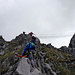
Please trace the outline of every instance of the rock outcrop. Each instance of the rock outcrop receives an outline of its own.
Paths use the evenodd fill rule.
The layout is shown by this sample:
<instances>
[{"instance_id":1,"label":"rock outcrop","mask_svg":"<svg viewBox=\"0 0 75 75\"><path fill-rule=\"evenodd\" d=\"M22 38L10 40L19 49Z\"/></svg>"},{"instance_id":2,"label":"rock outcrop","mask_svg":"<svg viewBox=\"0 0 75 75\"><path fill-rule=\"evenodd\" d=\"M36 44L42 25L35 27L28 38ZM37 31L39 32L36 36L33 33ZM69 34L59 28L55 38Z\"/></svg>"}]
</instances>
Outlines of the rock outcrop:
<instances>
[{"instance_id":1,"label":"rock outcrop","mask_svg":"<svg viewBox=\"0 0 75 75\"><path fill-rule=\"evenodd\" d=\"M74 34L70 41L69 47L71 48L75 48L75 34Z\"/></svg>"},{"instance_id":2,"label":"rock outcrop","mask_svg":"<svg viewBox=\"0 0 75 75\"><path fill-rule=\"evenodd\" d=\"M30 72L31 68L32 68L30 63L29 65L27 61L28 58L22 58L22 60L21 58L17 68L15 73L13 73L13 75L17 75L15 74L16 72L20 75L42 75L41 71L39 71L36 67L33 72Z\"/></svg>"}]
</instances>

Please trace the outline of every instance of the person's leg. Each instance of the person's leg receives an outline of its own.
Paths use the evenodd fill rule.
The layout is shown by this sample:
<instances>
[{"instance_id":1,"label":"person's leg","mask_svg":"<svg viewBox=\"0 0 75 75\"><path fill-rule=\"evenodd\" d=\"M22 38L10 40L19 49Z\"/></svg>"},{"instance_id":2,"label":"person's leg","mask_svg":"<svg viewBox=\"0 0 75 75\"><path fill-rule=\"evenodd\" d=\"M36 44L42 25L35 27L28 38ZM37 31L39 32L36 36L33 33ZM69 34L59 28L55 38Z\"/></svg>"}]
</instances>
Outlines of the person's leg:
<instances>
[{"instance_id":1,"label":"person's leg","mask_svg":"<svg viewBox=\"0 0 75 75\"><path fill-rule=\"evenodd\" d=\"M30 51L29 56L29 58L31 62L32 67L36 66L35 65L33 56L32 51Z\"/></svg>"},{"instance_id":2,"label":"person's leg","mask_svg":"<svg viewBox=\"0 0 75 75\"><path fill-rule=\"evenodd\" d=\"M33 51L33 60L35 60L36 56L36 51Z\"/></svg>"}]
</instances>

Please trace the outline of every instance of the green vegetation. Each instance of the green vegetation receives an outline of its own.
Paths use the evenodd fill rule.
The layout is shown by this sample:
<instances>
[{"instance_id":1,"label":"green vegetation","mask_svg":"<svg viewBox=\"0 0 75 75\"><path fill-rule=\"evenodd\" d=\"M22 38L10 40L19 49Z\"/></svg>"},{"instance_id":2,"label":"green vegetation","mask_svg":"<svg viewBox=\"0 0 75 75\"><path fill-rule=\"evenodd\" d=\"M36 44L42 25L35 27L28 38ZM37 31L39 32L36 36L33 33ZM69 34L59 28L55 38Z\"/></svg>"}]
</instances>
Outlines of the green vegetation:
<instances>
[{"instance_id":1,"label":"green vegetation","mask_svg":"<svg viewBox=\"0 0 75 75\"><path fill-rule=\"evenodd\" d=\"M1 68L1 74L3 74L7 72L8 70L8 68Z\"/></svg>"},{"instance_id":2,"label":"green vegetation","mask_svg":"<svg viewBox=\"0 0 75 75\"><path fill-rule=\"evenodd\" d=\"M43 47L41 51L44 52L46 52L46 54L44 58L45 60L46 58L48 59L44 61L47 63L51 62L53 65L53 67L56 69L52 69L56 72L59 71L61 72L56 75L75 75L75 64L70 63L73 61L75 61L75 58L72 58L72 55L70 54L59 51L53 48ZM11 59L15 57L15 53L17 53L21 55L22 55L23 51L25 47L26 46L22 47L21 45L21 48L17 50L14 49L19 45L17 43L7 42L8 43L7 47L8 49L9 50L5 51L5 54L1 56L0 57L2 61L0 62L3 63L3 62L6 58L10 59L8 60L11 61ZM4 68L2 63L1 66L1 73L3 74L7 72L8 70L8 68ZM11 66L19 61L17 60L13 62L10 62L10 66ZM37 52L40 52L38 51L40 50L36 49ZM66 65L67 63L67 67Z\"/></svg>"},{"instance_id":3,"label":"green vegetation","mask_svg":"<svg viewBox=\"0 0 75 75\"><path fill-rule=\"evenodd\" d=\"M1 58L1 74L3 74L6 73L8 71L8 67L6 67L5 69L3 63L5 59L7 59L7 57L10 63L10 66L14 65L15 63L17 63L19 59L16 60L14 61L13 59L15 57L15 53L21 54L22 55L22 53L25 47L21 47L21 49L15 50L15 48L16 46L13 46L13 43L10 42L9 41L7 46L8 50L5 51L5 54L1 56L0 57ZM14 50L15 50L15 51ZM12 61L11 60L12 60ZM12 62L13 61L13 62Z\"/></svg>"},{"instance_id":4,"label":"green vegetation","mask_svg":"<svg viewBox=\"0 0 75 75\"><path fill-rule=\"evenodd\" d=\"M55 68L55 71L60 71L60 73L58 75L75 75L75 65L73 65L68 63L70 63L74 60L75 61L75 58L72 58L72 55L70 54L59 51L53 48L50 49L50 48L44 48L42 49L43 52L46 52L46 54L44 58L46 59L46 58L48 58L48 60L45 60L46 63L48 63L51 62L53 64L53 67ZM69 65L67 65L67 67L66 67L66 64L69 64ZM67 63L65 64L65 63ZM70 66L68 67L68 66Z\"/></svg>"},{"instance_id":5,"label":"green vegetation","mask_svg":"<svg viewBox=\"0 0 75 75\"><path fill-rule=\"evenodd\" d=\"M7 57L10 58L11 58L16 55L14 54L17 53L22 54L23 50L23 48L20 48L22 49L17 49L19 50L15 51L10 52L9 50L4 52L7 54L0 56L0 57L3 62Z\"/></svg>"},{"instance_id":6,"label":"green vegetation","mask_svg":"<svg viewBox=\"0 0 75 75\"><path fill-rule=\"evenodd\" d=\"M64 67L62 66L56 65L54 66L56 70L60 71L61 72L57 75L70 75L70 71Z\"/></svg>"}]
</instances>

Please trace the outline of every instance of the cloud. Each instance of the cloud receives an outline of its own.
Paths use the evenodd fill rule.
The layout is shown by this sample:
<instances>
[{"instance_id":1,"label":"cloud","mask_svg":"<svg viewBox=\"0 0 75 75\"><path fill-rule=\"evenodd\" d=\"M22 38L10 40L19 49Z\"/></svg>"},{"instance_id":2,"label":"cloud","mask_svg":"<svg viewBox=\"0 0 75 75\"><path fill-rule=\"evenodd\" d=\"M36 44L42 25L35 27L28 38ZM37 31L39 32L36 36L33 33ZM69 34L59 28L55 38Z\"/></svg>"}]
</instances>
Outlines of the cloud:
<instances>
[{"instance_id":1,"label":"cloud","mask_svg":"<svg viewBox=\"0 0 75 75\"><path fill-rule=\"evenodd\" d=\"M0 0L0 34L1 34L8 40L14 39L12 38L16 36L19 34L24 31L28 33L31 31L32 31L37 34L43 34L47 35L45 34L59 35L69 33L73 34L75 31L75 13L74 15L75 11L75 1L73 0L65 0L67 1L63 0ZM53 43L56 43L51 39L50 41L49 38L47 42L49 42L49 41ZM58 40L57 37L56 40ZM46 39L42 40L45 41L45 40ZM65 37L64 39L66 39Z\"/></svg>"}]
</instances>

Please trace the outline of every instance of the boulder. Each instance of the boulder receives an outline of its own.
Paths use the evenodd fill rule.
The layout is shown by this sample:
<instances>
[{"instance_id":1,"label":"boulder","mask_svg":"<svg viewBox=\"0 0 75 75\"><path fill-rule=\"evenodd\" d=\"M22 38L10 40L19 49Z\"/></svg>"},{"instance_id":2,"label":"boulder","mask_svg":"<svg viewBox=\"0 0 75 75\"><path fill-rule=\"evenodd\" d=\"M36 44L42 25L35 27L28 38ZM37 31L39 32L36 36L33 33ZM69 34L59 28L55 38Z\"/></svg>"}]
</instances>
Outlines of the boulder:
<instances>
[{"instance_id":1,"label":"boulder","mask_svg":"<svg viewBox=\"0 0 75 75\"><path fill-rule=\"evenodd\" d=\"M36 67L33 72L30 72L31 66L32 65L28 64L27 59L29 58L22 58L19 63L17 68L16 71L19 75L41 75L42 74L41 71L39 71Z\"/></svg>"}]
</instances>

